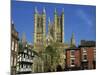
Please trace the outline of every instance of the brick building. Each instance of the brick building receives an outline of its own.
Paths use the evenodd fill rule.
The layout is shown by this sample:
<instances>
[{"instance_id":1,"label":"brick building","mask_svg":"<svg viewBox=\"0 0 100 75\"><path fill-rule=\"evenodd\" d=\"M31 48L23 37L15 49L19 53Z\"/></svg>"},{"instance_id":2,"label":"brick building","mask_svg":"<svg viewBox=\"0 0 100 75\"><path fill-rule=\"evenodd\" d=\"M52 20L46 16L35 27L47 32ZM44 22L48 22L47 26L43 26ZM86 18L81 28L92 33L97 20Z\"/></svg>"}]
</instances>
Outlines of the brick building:
<instances>
[{"instance_id":1,"label":"brick building","mask_svg":"<svg viewBox=\"0 0 100 75\"><path fill-rule=\"evenodd\" d=\"M65 53L66 57L65 64L66 65L65 68L67 70L80 70L78 69L83 70L87 69L88 70L92 69L96 69L96 45L95 41L91 41L81 40L81 42L79 46L77 47L76 48L75 43L74 34L72 34L72 36L70 46L69 48L65 49Z\"/></svg>"},{"instance_id":2,"label":"brick building","mask_svg":"<svg viewBox=\"0 0 100 75\"><path fill-rule=\"evenodd\" d=\"M95 41L89 41L81 40L81 43L79 47L80 49L81 54L80 52L81 56L81 63L82 69L95 69L96 67L96 46Z\"/></svg>"},{"instance_id":3,"label":"brick building","mask_svg":"<svg viewBox=\"0 0 100 75\"><path fill-rule=\"evenodd\" d=\"M76 47L73 47L66 49L66 62L65 60L66 64L66 70L79 70L80 68L81 63L80 62L80 49Z\"/></svg>"},{"instance_id":4,"label":"brick building","mask_svg":"<svg viewBox=\"0 0 100 75\"><path fill-rule=\"evenodd\" d=\"M65 65L66 69L67 70L76 70L80 69L80 63L81 65L80 60L80 48L76 47L74 34L73 32L72 35L70 42L70 47L65 50L66 59L65 62L66 67Z\"/></svg>"}]
</instances>

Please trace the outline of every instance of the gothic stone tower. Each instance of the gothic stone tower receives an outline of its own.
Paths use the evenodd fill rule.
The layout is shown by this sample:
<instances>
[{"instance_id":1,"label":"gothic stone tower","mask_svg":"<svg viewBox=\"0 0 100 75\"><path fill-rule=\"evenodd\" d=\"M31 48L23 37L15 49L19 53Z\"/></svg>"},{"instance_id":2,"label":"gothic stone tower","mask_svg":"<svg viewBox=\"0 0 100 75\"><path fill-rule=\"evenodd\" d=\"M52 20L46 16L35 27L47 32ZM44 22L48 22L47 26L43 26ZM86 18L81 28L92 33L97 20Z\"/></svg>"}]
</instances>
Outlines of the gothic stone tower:
<instances>
[{"instance_id":1,"label":"gothic stone tower","mask_svg":"<svg viewBox=\"0 0 100 75\"><path fill-rule=\"evenodd\" d=\"M53 44L55 44L56 49L57 47L57 53L56 54L60 57L56 60L59 61L55 64L54 64L56 67L52 69L57 70L56 68L57 66L61 66L62 68L63 69L64 69L65 63L64 58L65 60L64 54L65 56L64 51L64 45L65 47L64 40L64 8L63 11L62 10L61 14L58 14L55 8L54 15L54 20L55 21L51 22L49 17L48 22L48 34L46 40L47 38L47 46L51 44L51 45L55 46Z\"/></svg>"},{"instance_id":2,"label":"gothic stone tower","mask_svg":"<svg viewBox=\"0 0 100 75\"><path fill-rule=\"evenodd\" d=\"M60 43L64 43L64 8L61 14L59 15L56 10L56 9L55 7L54 16L54 22L53 23L51 22L48 23L48 27L50 34L48 35L51 35L54 41L55 42Z\"/></svg>"},{"instance_id":3,"label":"gothic stone tower","mask_svg":"<svg viewBox=\"0 0 100 75\"><path fill-rule=\"evenodd\" d=\"M58 42L63 43L64 41L64 8L61 14L59 16L58 14L55 8L54 17L54 38L55 42Z\"/></svg>"},{"instance_id":4,"label":"gothic stone tower","mask_svg":"<svg viewBox=\"0 0 100 75\"><path fill-rule=\"evenodd\" d=\"M42 13L38 13L37 8L35 8L34 21L34 49L38 49L36 51L38 50L38 52L42 51L42 48L40 47L44 47L46 38L46 15L45 8L44 8Z\"/></svg>"}]
</instances>

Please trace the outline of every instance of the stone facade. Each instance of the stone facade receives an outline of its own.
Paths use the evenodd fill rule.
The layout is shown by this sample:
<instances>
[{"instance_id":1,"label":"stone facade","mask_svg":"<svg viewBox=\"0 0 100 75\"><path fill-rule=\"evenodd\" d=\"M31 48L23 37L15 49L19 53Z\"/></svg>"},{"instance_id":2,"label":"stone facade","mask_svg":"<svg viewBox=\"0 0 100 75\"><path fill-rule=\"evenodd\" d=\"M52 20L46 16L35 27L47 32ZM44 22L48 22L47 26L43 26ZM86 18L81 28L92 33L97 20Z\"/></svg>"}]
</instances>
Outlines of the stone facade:
<instances>
[{"instance_id":1,"label":"stone facade","mask_svg":"<svg viewBox=\"0 0 100 75\"><path fill-rule=\"evenodd\" d=\"M13 21L11 24L11 75L16 75L16 66L17 62L18 48L18 42L19 38L18 37L18 33L15 29Z\"/></svg>"}]
</instances>

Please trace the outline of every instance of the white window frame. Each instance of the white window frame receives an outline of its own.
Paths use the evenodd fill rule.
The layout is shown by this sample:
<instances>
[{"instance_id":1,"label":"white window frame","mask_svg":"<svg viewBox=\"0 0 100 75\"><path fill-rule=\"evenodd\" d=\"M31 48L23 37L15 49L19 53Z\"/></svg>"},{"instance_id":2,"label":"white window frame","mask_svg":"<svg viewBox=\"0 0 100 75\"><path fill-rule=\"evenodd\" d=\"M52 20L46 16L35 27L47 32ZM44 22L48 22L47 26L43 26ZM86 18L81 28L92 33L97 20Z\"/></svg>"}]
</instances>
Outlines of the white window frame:
<instances>
[{"instance_id":1,"label":"white window frame","mask_svg":"<svg viewBox=\"0 0 100 75\"><path fill-rule=\"evenodd\" d=\"M75 58L71 58L70 61L70 66L73 67L75 66ZM74 65L72 65L72 60L74 60Z\"/></svg>"},{"instance_id":2,"label":"white window frame","mask_svg":"<svg viewBox=\"0 0 100 75\"><path fill-rule=\"evenodd\" d=\"M70 57L75 57L75 50L71 50L70 53ZM74 52L74 55L72 55L72 52Z\"/></svg>"},{"instance_id":3,"label":"white window frame","mask_svg":"<svg viewBox=\"0 0 100 75\"><path fill-rule=\"evenodd\" d=\"M82 48L82 52L85 53L87 53L87 49L86 48Z\"/></svg>"},{"instance_id":4,"label":"white window frame","mask_svg":"<svg viewBox=\"0 0 100 75\"><path fill-rule=\"evenodd\" d=\"M96 60L96 48L94 46L93 50L94 54L94 60Z\"/></svg>"},{"instance_id":5,"label":"white window frame","mask_svg":"<svg viewBox=\"0 0 100 75\"><path fill-rule=\"evenodd\" d=\"M87 54L82 54L84 55L82 56L82 58L83 56L82 61L87 61L87 59L84 59L84 56L86 55L87 57Z\"/></svg>"}]
</instances>

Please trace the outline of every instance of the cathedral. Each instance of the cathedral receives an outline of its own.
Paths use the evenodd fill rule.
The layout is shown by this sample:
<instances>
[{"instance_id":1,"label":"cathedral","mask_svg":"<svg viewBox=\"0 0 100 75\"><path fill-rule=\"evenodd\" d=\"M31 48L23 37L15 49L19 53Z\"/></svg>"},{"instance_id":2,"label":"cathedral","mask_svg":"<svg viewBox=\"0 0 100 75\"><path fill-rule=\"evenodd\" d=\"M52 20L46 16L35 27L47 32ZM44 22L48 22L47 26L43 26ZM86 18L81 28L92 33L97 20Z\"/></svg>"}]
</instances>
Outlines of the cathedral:
<instances>
[{"instance_id":1,"label":"cathedral","mask_svg":"<svg viewBox=\"0 0 100 75\"><path fill-rule=\"evenodd\" d=\"M44 7L42 13L39 13L37 9L38 8L35 8L34 21L34 48L38 49L37 48L39 49L39 47L44 47L48 45L51 41L60 43L64 43L64 9L63 9L61 14L59 16L56 9L55 7L54 16L54 20L55 21L51 22L49 17L48 19L48 33L46 37L46 12Z\"/></svg>"},{"instance_id":2,"label":"cathedral","mask_svg":"<svg viewBox=\"0 0 100 75\"><path fill-rule=\"evenodd\" d=\"M64 55L65 55L64 52L64 48L67 48L67 46L68 45L64 44L64 8L60 14L59 15L56 9L55 7L54 14L54 18L53 22L51 21L49 17L47 17L48 19L48 21L46 19L46 11L44 7L42 12L38 12L37 8L35 6L34 21L34 46L33 44L34 48L34 52L35 51L38 53L39 57L33 61L34 65L33 63L33 72L44 72L53 71L57 71L56 69L59 65L64 69L65 64ZM48 67L43 66L45 65L45 60L48 59L49 62L50 60L50 59L53 60L54 62L55 60L54 58L54 61L52 57L52 59L51 58L51 55L48 54L47 56L49 57L47 58L45 58L46 55L45 52L46 52L46 48L49 46L55 46L57 49L56 53L54 54L59 56L60 57L56 59L58 61L52 65L50 65L54 67L51 67L51 70L46 70L44 69ZM48 31L46 35L46 24L49 26L48 27ZM42 57L44 57L44 58L43 60ZM45 23L48 22L48 23L49 24ZM44 54L45 56L43 56ZM40 62L39 60L40 58ZM43 63L40 63L41 62ZM46 63L47 65L47 62Z\"/></svg>"}]
</instances>

